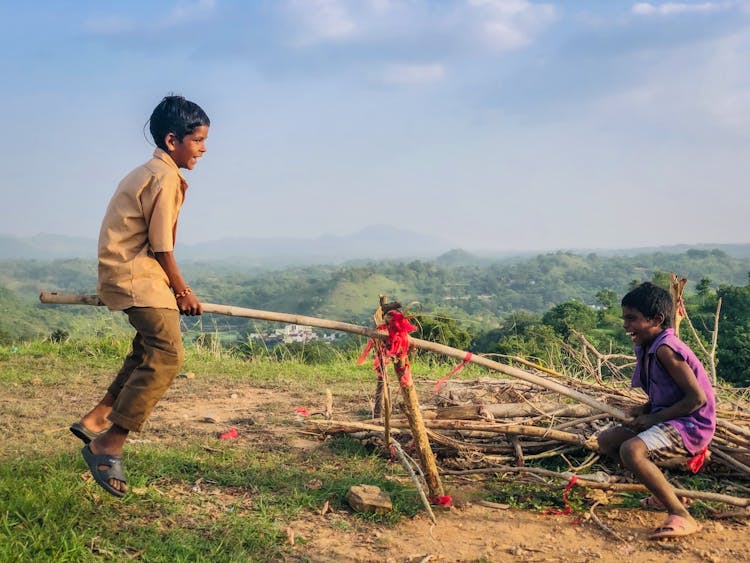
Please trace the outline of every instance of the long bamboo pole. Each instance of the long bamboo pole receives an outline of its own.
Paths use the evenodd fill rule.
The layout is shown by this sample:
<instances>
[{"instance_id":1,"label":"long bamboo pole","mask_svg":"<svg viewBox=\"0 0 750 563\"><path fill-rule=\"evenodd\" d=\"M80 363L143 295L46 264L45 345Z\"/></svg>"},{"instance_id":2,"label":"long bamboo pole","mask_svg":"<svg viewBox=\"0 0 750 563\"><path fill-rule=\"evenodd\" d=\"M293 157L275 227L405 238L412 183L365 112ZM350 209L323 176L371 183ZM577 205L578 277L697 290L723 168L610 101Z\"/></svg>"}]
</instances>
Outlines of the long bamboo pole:
<instances>
[{"instance_id":1,"label":"long bamboo pole","mask_svg":"<svg viewBox=\"0 0 750 563\"><path fill-rule=\"evenodd\" d=\"M382 340L387 339L387 334L367 327L331 320L299 315L208 303L202 303L204 313L209 313L309 326L340 331ZM623 411L554 381L478 355L472 355L468 361L494 371L540 386L588 405L621 421L627 422L633 419ZM51 292L41 292L40 302L50 304L89 305L104 305L96 295L87 295ZM463 361L467 357L467 352L449 346L409 337L410 346Z\"/></svg>"}]
</instances>

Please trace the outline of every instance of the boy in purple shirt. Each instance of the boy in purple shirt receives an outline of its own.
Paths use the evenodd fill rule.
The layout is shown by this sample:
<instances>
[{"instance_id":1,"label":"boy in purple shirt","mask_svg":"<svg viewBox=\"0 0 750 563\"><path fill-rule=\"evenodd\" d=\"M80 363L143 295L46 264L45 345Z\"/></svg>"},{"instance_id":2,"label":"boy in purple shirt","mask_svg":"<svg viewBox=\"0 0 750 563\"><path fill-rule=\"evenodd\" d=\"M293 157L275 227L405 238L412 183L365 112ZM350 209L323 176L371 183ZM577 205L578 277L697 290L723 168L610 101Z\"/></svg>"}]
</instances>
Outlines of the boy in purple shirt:
<instances>
[{"instance_id":1,"label":"boy in purple shirt","mask_svg":"<svg viewBox=\"0 0 750 563\"><path fill-rule=\"evenodd\" d=\"M715 430L716 423L714 391L704 368L691 349L677 337L670 326L674 305L669 292L647 281L626 294L621 303L624 329L634 342L637 359L631 386L642 388L648 396L648 402L634 411L634 418L629 424L604 430L597 436L600 451L619 460L652 492L652 496L645 500L645 505L667 509L668 517L648 538L657 539L687 535L700 531L700 525L693 519L656 463L674 457L692 457L700 462L690 467L697 471Z\"/></svg>"}]
</instances>

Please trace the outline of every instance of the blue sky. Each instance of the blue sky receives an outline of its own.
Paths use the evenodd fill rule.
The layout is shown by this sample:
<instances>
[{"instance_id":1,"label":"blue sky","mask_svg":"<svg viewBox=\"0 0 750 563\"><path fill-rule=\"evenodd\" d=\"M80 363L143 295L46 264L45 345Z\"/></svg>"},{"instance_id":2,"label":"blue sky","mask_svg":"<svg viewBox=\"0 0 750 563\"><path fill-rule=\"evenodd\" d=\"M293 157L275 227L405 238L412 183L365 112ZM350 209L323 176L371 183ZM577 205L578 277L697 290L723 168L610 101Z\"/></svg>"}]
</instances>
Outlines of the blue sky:
<instances>
[{"instance_id":1,"label":"blue sky","mask_svg":"<svg viewBox=\"0 0 750 563\"><path fill-rule=\"evenodd\" d=\"M153 108L166 93L179 93L203 106L212 121L207 153L194 171L185 173L190 185L177 239L189 243L231 237L309 237L349 234L371 224L402 226L473 251L636 247L682 243L748 243L750 156L750 0L679 2L472 0L338 0L36 1L0 1L3 21L0 102L4 110L1 189L5 203L0 233L25 236L42 232L95 238L109 197L121 178L152 154L143 126Z\"/></svg>"}]
</instances>

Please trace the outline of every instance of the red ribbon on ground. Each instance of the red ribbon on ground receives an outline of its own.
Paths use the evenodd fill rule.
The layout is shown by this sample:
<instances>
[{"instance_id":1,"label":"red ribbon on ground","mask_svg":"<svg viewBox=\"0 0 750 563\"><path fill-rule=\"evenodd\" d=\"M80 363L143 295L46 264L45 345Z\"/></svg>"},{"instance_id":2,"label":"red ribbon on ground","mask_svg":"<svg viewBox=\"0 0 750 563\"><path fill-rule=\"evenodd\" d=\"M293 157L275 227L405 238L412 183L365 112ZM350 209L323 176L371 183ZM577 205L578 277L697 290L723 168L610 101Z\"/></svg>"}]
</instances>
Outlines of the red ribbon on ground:
<instances>
[{"instance_id":1,"label":"red ribbon on ground","mask_svg":"<svg viewBox=\"0 0 750 563\"><path fill-rule=\"evenodd\" d=\"M705 447L695 455L695 456L688 460L687 466L693 473L697 473L703 465L705 461L707 452L707 447Z\"/></svg>"},{"instance_id":2,"label":"red ribbon on ground","mask_svg":"<svg viewBox=\"0 0 750 563\"><path fill-rule=\"evenodd\" d=\"M438 498L432 497L430 499L430 503L434 505L445 507L450 507L452 503L452 497L449 495L445 495L437 497Z\"/></svg>"},{"instance_id":3,"label":"red ribbon on ground","mask_svg":"<svg viewBox=\"0 0 750 563\"><path fill-rule=\"evenodd\" d=\"M437 394L445 382L451 377L457 373L462 370L472 357L472 352L467 352L463 360L448 374L439 380L435 386L434 390L434 394Z\"/></svg>"},{"instance_id":4,"label":"red ribbon on ground","mask_svg":"<svg viewBox=\"0 0 750 563\"><path fill-rule=\"evenodd\" d=\"M224 433L220 434L219 439L226 440L234 439L238 437L238 432L235 428L231 428L231 429Z\"/></svg>"},{"instance_id":5,"label":"red ribbon on ground","mask_svg":"<svg viewBox=\"0 0 750 563\"><path fill-rule=\"evenodd\" d=\"M572 508L568 500L568 496L570 491L578 480L578 476L573 475L570 479L563 492L563 497L564 509L550 509L544 512L545 515L568 515L572 513Z\"/></svg>"}]
</instances>

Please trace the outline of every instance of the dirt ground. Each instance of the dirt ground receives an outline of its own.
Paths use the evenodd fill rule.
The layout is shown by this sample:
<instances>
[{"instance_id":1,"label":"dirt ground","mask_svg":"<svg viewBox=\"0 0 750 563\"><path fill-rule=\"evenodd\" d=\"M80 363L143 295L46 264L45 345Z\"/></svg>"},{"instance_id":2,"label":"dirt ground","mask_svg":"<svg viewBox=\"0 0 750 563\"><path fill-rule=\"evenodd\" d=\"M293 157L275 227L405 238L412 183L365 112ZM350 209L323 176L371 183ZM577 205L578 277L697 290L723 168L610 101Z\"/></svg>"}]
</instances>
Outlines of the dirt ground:
<instances>
[{"instance_id":1,"label":"dirt ground","mask_svg":"<svg viewBox=\"0 0 750 563\"><path fill-rule=\"evenodd\" d=\"M594 514L613 534L583 515L545 515L539 512L506 508L489 508L476 503L476 484L445 478L444 485L455 501L453 508L436 511L437 525L423 512L392 527L372 525L346 510L311 512L290 525L292 533L306 541L297 543L288 561L399 562L461 562L484 561L548 562L628 561L637 562L667 561L716 563L750 561L750 519L702 520L703 530L698 534L677 540L651 541L646 537L664 518L663 513L634 509L611 508L600 504ZM238 385L201 387L198 381L183 377L178 379L153 413L147 430L138 435L138 440L160 440L172 434L175 439L192 433L215 434L235 426L246 437L277 441L297 449L303 457L314 448L326 448L325 443L302 431L304 427L295 421L295 407L319 408L324 402L323 396L282 390ZM17 399L22 397L25 405L22 416L30 421L45 418L37 415L46 411L48 423L50 400L55 402L54 427L47 430L48 434L66 434L68 424L93 404L99 396L65 388L35 392L27 389L6 389L0 399L0 432L18 424ZM334 417L340 419L362 419L363 397L339 401L334 396Z\"/></svg>"}]
</instances>

